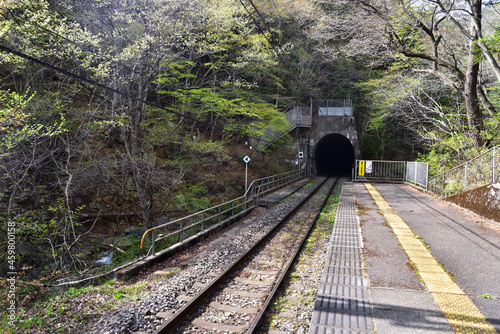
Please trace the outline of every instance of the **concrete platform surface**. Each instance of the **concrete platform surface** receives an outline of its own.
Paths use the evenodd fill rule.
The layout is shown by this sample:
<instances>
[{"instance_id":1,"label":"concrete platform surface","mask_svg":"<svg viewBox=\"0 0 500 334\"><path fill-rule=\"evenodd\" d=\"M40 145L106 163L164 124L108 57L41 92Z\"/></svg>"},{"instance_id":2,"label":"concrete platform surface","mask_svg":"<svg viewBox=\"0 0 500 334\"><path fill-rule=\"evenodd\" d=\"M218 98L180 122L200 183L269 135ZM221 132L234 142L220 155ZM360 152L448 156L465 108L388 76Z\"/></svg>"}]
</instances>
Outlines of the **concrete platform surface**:
<instances>
[{"instance_id":1,"label":"concrete platform surface","mask_svg":"<svg viewBox=\"0 0 500 334\"><path fill-rule=\"evenodd\" d=\"M452 333L456 332L491 333L500 332L500 225L485 220L409 186L394 184L373 184L386 205L385 210L376 202L363 183L345 183L337 214L322 282L334 282L339 286L326 289L322 285L316 304L309 333ZM472 307L479 312L471 316L449 305L443 305L439 292L433 291L427 280L429 273L417 268L406 253L415 241L422 242L425 256L434 257L439 270L443 269L454 279L452 283L463 298L470 299ZM347 277L351 275L360 275L357 271L347 268L332 270L330 264L335 258L344 257L357 246L360 239L364 263L364 276L362 281L356 276ZM405 226L409 238L400 237L399 225L389 222L382 213L391 211ZM325 300L343 300L343 305L369 305L369 313L363 308L353 309L335 309L335 304L331 303L326 307ZM354 295L346 282L363 282L355 288L363 292ZM460 327L462 321L471 320L487 324ZM343 228L347 216L351 227L354 212L357 226L350 229ZM339 240L353 240L352 245L338 244ZM356 261L348 261L343 266L349 266ZM408 240L411 246L405 246L403 240ZM336 230L337 218L341 227ZM343 276L331 277L334 272ZM346 291L340 296L338 291ZM423 260L417 256L414 260ZM354 237L355 230L359 237Z\"/></svg>"}]
</instances>

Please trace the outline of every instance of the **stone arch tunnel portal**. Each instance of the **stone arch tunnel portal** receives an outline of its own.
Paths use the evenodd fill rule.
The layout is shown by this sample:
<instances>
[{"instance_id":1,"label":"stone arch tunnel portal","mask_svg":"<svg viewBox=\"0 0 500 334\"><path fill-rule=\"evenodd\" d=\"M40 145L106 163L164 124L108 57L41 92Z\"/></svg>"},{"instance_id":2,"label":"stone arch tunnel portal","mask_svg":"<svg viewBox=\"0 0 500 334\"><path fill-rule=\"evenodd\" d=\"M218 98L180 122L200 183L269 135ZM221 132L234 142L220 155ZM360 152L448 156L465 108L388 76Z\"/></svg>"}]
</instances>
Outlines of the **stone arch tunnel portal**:
<instances>
[{"instance_id":1,"label":"stone arch tunnel portal","mask_svg":"<svg viewBox=\"0 0 500 334\"><path fill-rule=\"evenodd\" d=\"M333 175L344 176L350 176L352 172L352 168L355 160L355 151L353 145L350 140L341 134L333 133L334 134L329 134L321 138L317 143L314 150L314 160L317 176L329 176Z\"/></svg>"}]
</instances>

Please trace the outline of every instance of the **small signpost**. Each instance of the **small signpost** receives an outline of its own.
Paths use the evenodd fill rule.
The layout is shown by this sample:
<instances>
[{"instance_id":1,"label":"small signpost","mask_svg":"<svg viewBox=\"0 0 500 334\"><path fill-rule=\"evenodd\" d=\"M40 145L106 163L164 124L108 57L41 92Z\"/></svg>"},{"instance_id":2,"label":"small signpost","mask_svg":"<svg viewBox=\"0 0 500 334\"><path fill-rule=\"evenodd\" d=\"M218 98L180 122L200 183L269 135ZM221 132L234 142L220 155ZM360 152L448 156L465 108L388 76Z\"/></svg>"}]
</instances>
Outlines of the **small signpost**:
<instances>
[{"instance_id":1,"label":"small signpost","mask_svg":"<svg viewBox=\"0 0 500 334\"><path fill-rule=\"evenodd\" d=\"M372 173L373 167L373 162L371 161L367 161L361 160L359 161L358 174L360 176L364 176L366 172L367 175L368 174Z\"/></svg>"},{"instance_id":2,"label":"small signpost","mask_svg":"<svg viewBox=\"0 0 500 334\"><path fill-rule=\"evenodd\" d=\"M303 157L303 152L299 152L298 155L298 161L299 173L301 169L301 165L300 161Z\"/></svg>"},{"instance_id":3,"label":"small signpost","mask_svg":"<svg viewBox=\"0 0 500 334\"><path fill-rule=\"evenodd\" d=\"M364 160L360 160L359 162L358 173L359 176L364 176L365 174L365 162Z\"/></svg>"},{"instance_id":4,"label":"small signpost","mask_svg":"<svg viewBox=\"0 0 500 334\"><path fill-rule=\"evenodd\" d=\"M246 192L248 185L247 187L248 181L248 164L251 160L251 159L247 154L243 159L243 160L245 163L246 168L245 169L245 192Z\"/></svg>"}]
</instances>

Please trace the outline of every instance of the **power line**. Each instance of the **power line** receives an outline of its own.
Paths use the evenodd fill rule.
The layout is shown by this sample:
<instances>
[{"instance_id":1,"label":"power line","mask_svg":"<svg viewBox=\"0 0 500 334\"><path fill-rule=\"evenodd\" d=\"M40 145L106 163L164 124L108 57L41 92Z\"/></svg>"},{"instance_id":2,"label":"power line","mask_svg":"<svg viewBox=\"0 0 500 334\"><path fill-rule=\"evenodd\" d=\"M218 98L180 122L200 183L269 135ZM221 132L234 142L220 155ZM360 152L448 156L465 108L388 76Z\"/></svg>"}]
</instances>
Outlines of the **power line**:
<instances>
[{"instance_id":1,"label":"power line","mask_svg":"<svg viewBox=\"0 0 500 334\"><path fill-rule=\"evenodd\" d=\"M143 100L135 96L110 87L93 80L74 73L39 59L28 55L0 44L0 49L11 54L15 55L41 65L62 73L66 75L74 78L77 80L85 82L91 85L96 86L110 92L114 93L141 103L164 111L193 121L197 123L207 123L188 115L185 115L174 110L167 109L145 100ZM223 127L217 126L214 122L208 125L214 129L218 129L240 137L246 137L261 142L273 143L274 141L253 137L236 131L224 129ZM290 146L290 144L283 144L275 143L275 145Z\"/></svg>"},{"instance_id":2,"label":"power line","mask_svg":"<svg viewBox=\"0 0 500 334\"><path fill-rule=\"evenodd\" d=\"M9 49L17 55L55 70L75 78L75 79L84 81L90 84L132 99L139 102L177 115L184 118L200 123L205 123L191 116L181 114L172 110L168 110L149 102L123 92L117 90L81 76L45 62L41 60L21 53L21 52ZM32 24L43 30L64 40L73 45L80 47L82 50L90 52L107 60L125 68L131 70L128 66L123 64L118 61L105 56L100 52L96 52L96 50L74 41L58 33L44 27L35 22L29 22ZM209 126L215 129L219 129L235 135L242 136L262 142L273 143L274 141L250 136L218 126L214 123ZM256 21L248 9L241 0L239 0L262 34L272 48L275 49L273 45ZM7 13L14 17L14 21L19 25L21 25L21 21L26 22L26 20L8 9L6 9ZM272 34L266 22L253 2L249 0L263 23L267 31ZM287 60L282 58L279 52L275 52L286 64ZM275 144L279 145L288 146L289 144ZM284 52L280 45L279 47L283 54ZM10 49L4 46L3 49L9 51L4 48ZM275 6L277 10L276 3Z\"/></svg>"},{"instance_id":3,"label":"power line","mask_svg":"<svg viewBox=\"0 0 500 334\"><path fill-rule=\"evenodd\" d=\"M274 6L275 6L276 12L278 15L279 20L278 23L279 38L279 42L278 45L281 46L282 31L281 29L282 19L280 11L275 1L276 0L271 0Z\"/></svg>"},{"instance_id":4,"label":"power line","mask_svg":"<svg viewBox=\"0 0 500 334\"><path fill-rule=\"evenodd\" d=\"M257 7L253 1L254 0L247 0L252 6L255 11L269 33L269 34L273 34L272 33L264 18ZM282 43L278 43L278 48L280 49L281 53L287 56L288 58L288 54L282 49L281 44ZM282 58L283 63L288 63L288 65L293 65L289 61L288 59L284 59ZM249 14L251 17L251 15L245 5L244 5L242 0L239 0L240 2L245 8ZM270 44L273 49L274 49L274 47L267 38L263 32L262 33L266 38ZM278 55L281 54L277 52ZM277 7L275 3L276 9Z\"/></svg>"},{"instance_id":5,"label":"power line","mask_svg":"<svg viewBox=\"0 0 500 334\"><path fill-rule=\"evenodd\" d=\"M121 63L120 62L102 54L101 52L97 52L94 48L91 48L80 43L74 41L62 35L47 28L42 26L35 22L28 22L34 25L40 29L45 31L48 33L58 37L68 42L69 43L81 48L83 51L87 51L92 53L106 60L116 64L128 70L132 71L133 69L128 66ZM6 12L14 17L14 21L20 25L19 19L25 23L28 21L6 8ZM26 27L23 27L25 31L27 31Z\"/></svg>"},{"instance_id":6,"label":"power line","mask_svg":"<svg viewBox=\"0 0 500 334\"><path fill-rule=\"evenodd\" d=\"M243 0L238 0L245 9L254 22L257 27L261 33L268 42L282 62L291 68L295 67L288 54L283 49L281 45L281 29L280 32L280 36L278 41L278 45L279 51L277 51L274 45L270 41L250 12L247 7L243 2ZM257 7L252 0L248 0L264 25L269 34L272 34L268 25L264 18L261 14ZM301 81L297 80L299 87L301 86ZM278 8L276 4L273 0L275 6L278 12Z\"/></svg>"},{"instance_id":7,"label":"power line","mask_svg":"<svg viewBox=\"0 0 500 334\"><path fill-rule=\"evenodd\" d=\"M276 50L275 46L271 42L256 20L253 16L250 11L244 3L243 0L239 0L239 1L246 11L260 32L267 41L276 54L283 62L288 64L291 65L291 63L287 60L283 58L281 54L286 54L279 44L278 48L279 47L281 51L281 53ZM269 34L272 34L266 22L252 1L250 1L254 9L259 17L260 18Z\"/></svg>"}]
</instances>

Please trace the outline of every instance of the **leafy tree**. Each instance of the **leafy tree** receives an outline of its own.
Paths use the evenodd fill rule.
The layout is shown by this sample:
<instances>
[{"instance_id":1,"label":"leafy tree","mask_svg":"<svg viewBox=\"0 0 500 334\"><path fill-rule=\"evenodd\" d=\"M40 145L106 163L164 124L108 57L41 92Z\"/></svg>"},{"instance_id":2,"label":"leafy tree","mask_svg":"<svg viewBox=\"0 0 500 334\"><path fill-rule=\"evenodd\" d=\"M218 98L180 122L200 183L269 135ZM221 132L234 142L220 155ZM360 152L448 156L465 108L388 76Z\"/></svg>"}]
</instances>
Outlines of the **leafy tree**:
<instances>
[{"instance_id":1,"label":"leafy tree","mask_svg":"<svg viewBox=\"0 0 500 334\"><path fill-rule=\"evenodd\" d=\"M478 80L479 74L480 51L477 47L481 42L481 1L465 2L458 1L449 4L439 1L366 1L337 1L329 9L338 19L325 22L320 26L324 40L332 40L345 36L345 41L339 51L351 56L365 59L365 63L376 69L387 69L397 64L403 71L410 69L414 72L428 73L444 83L461 95L465 108L460 108L456 111L465 111L468 123L465 127L473 140L475 148L479 148L489 142L485 139L484 120L485 116L479 105L479 99L483 108L487 110L490 116L496 113L485 92L484 82ZM471 32L466 32L463 27L469 27Z\"/></svg>"},{"instance_id":2,"label":"leafy tree","mask_svg":"<svg viewBox=\"0 0 500 334\"><path fill-rule=\"evenodd\" d=\"M26 92L20 93L5 91L0 91L0 199L1 217L2 221L14 223L18 242L40 245L52 242L56 243L58 248L60 239L66 237L68 231L74 227L70 222L65 223L61 220L53 220L61 229L54 231L47 215L46 204L57 198L57 192L51 193L52 188L49 182L51 166L51 156L56 152L51 148L54 138L66 132L65 121L60 112L64 104L53 95L50 101L44 101L35 93ZM7 224L1 224L2 231L6 233ZM1 247L5 246L6 238L1 238Z\"/></svg>"}]
</instances>

